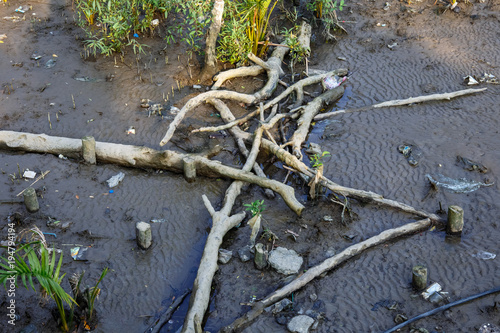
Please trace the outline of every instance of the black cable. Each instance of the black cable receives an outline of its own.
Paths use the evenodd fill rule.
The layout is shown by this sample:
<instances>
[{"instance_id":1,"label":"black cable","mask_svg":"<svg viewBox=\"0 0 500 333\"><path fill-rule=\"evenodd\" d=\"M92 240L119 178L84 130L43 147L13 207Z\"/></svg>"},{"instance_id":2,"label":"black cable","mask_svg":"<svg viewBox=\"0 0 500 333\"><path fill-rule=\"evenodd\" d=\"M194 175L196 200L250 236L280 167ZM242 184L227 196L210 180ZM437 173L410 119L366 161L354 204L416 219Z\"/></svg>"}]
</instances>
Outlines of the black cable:
<instances>
[{"instance_id":1,"label":"black cable","mask_svg":"<svg viewBox=\"0 0 500 333\"><path fill-rule=\"evenodd\" d=\"M399 329L413 322L436 313L447 309L470 301L493 293L500 292L500 286L493 289L474 295L465 298L448 304L434 309L425 313L421 314L402 323L384 332L385 333L389 333L394 332Z\"/></svg>"}]
</instances>

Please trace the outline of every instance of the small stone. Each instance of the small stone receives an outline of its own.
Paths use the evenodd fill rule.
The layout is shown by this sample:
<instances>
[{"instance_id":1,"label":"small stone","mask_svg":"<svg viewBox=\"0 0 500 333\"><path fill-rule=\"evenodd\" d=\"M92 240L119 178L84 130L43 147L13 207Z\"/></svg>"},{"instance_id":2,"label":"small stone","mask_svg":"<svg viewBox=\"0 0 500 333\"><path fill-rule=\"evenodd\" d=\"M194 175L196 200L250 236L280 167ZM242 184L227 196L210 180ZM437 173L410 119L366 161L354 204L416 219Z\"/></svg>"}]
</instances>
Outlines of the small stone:
<instances>
[{"instance_id":1,"label":"small stone","mask_svg":"<svg viewBox=\"0 0 500 333\"><path fill-rule=\"evenodd\" d=\"M294 250L289 250L283 247L279 247L270 252L269 261L270 265L280 273L286 275L297 274L302 266L303 260Z\"/></svg>"},{"instance_id":2,"label":"small stone","mask_svg":"<svg viewBox=\"0 0 500 333\"><path fill-rule=\"evenodd\" d=\"M273 314L276 314L282 311L287 307L292 304L292 300L291 302L290 300L286 298L281 301L275 304L273 310L272 309Z\"/></svg>"},{"instance_id":3,"label":"small stone","mask_svg":"<svg viewBox=\"0 0 500 333\"><path fill-rule=\"evenodd\" d=\"M253 255L252 255L250 246L248 245L246 245L246 246L238 250L238 254L240 259L242 262L246 262L252 259Z\"/></svg>"},{"instance_id":4,"label":"small stone","mask_svg":"<svg viewBox=\"0 0 500 333\"><path fill-rule=\"evenodd\" d=\"M304 315L300 315L295 317L288 323L287 327L290 332L299 333L307 333L309 332L309 328L313 325L314 321L314 319L308 316Z\"/></svg>"},{"instance_id":5,"label":"small stone","mask_svg":"<svg viewBox=\"0 0 500 333\"><path fill-rule=\"evenodd\" d=\"M314 293L309 296L312 302L313 300L313 302L316 301L318 298L318 296Z\"/></svg>"},{"instance_id":6,"label":"small stone","mask_svg":"<svg viewBox=\"0 0 500 333\"><path fill-rule=\"evenodd\" d=\"M218 262L222 264L227 264L230 260L232 258L233 252L225 249L220 248L219 251Z\"/></svg>"}]
</instances>

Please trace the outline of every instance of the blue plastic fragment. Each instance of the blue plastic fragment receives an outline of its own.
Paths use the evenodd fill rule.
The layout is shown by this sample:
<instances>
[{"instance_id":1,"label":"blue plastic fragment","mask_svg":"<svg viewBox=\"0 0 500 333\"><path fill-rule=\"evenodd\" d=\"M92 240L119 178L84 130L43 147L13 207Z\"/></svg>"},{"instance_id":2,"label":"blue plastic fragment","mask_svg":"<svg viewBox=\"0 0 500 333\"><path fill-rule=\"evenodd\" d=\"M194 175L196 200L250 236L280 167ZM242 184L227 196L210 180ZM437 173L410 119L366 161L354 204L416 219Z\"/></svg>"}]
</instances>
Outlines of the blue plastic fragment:
<instances>
[{"instance_id":1,"label":"blue plastic fragment","mask_svg":"<svg viewBox=\"0 0 500 333\"><path fill-rule=\"evenodd\" d=\"M136 33L134 33L133 37L137 38L140 36Z\"/></svg>"},{"instance_id":2,"label":"blue plastic fragment","mask_svg":"<svg viewBox=\"0 0 500 333\"><path fill-rule=\"evenodd\" d=\"M109 190L109 193L114 193L114 190Z\"/></svg>"},{"instance_id":3,"label":"blue plastic fragment","mask_svg":"<svg viewBox=\"0 0 500 333\"><path fill-rule=\"evenodd\" d=\"M56 239L57 237L55 233L51 233L43 232L44 235L53 235Z\"/></svg>"}]
</instances>

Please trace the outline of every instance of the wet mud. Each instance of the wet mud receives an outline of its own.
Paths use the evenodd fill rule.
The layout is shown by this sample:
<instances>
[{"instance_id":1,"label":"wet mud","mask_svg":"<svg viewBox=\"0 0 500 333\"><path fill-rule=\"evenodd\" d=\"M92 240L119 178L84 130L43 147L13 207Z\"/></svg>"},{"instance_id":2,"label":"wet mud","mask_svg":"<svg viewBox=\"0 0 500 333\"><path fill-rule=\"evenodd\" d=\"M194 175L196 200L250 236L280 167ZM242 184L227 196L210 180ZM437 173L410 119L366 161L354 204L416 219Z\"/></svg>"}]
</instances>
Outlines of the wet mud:
<instances>
[{"instance_id":1,"label":"wet mud","mask_svg":"<svg viewBox=\"0 0 500 333\"><path fill-rule=\"evenodd\" d=\"M461 238L447 236L440 227L370 249L289 296L294 304L278 314L265 313L244 332L287 332L285 323L293 316L305 312L319 320L316 332L381 332L391 328L398 313L410 318L437 307L417 295L411 287L411 268L417 264L428 266L429 281L440 283L451 302L496 287L500 282L499 258L489 259L480 253L500 254L498 217L500 198L497 175L500 171L499 125L500 85L480 83L489 90L479 94L443 101L345 114L315 124L308 139L332 154L324 159L325 175L341 185L369 190L433 213L456 204L465 210L465 227ZM97 279L105 266L110 268L96 305L100 320L97 332L143 332L170 302L192 286L211 222L200 195L206 194L215 207L220 207L229 180L200 178L188 184L182 176L166 172L123 168L112 165L85 166L82 161L50 155L0 151L0 240L7 239L7 219L15 217L17 233L35 224L46 233L47 242L64 251L63 271L69 274L85 270L88 280ZM163 104L167 112L171 106L181 107L198 89L193 89L190 74L197 73L198 58L190 58L180 44L168 46L158 37L139 37L152 48L138 59L132 54L84 59L82 48L83 32L75 25L70 1L31 2L32 9L19 21L6 20L18 6L29 4L25 1L10 1L0 7L0 34L8 35L0 46L0 129L78 138L91 135L102 141L157 148L173 115L150 114L140 105L143 98ZM338 35L336 43L325 42L318 29L314 30L309 68L331 70L342 67L351 69L345 95L333 108L357 108L385 101L464 89L463 76L489 73L500 77L500 4L495 0L459 2L459 14L431 1L376 1L348 2L340 15L348 34ZM263 227L277 235L276 241L267 234L257 239L270 249L274 245L293 249L304 258L303 271L349 246L386 230L416 220L413 216L382 207L351 201L352 215L341 221L342 207L330 202L331 193L323 193L318 200L309 200L307 183L282 168L281 164L266 158L260 161L272 179L287 180L306 207L302 217L296 217L279 197L267 200L262 190L249 185L238 199L234 211L242 211L245 203L265 199ZM214 291L204 328L214 333L250 309L249 303L264 297L290 280L271 270L258 271L252 262L243 263L235 256L228 264L220 265L214 281ZM439 332L476 332L484 322L500 326L499 294L485 297L416 322L413 327ZM221 133L188 135L190 129L220 122L212 108L203 105L183 124L166 148L191 152L205 151L218 144L227 148L217 158L231 165L242 165L232 142ZM6 326L8 295L0 291L0 332L15 332L32 323L40 333L58 331L51 313L54 304L19 286L16 291L17 326ZM29 215L17 194L32 182L19 178L19 170L51 171L34 186L39 194L40 211ZM469 193L455 193L431 186L426 175L438 176L491 184ZM245 223L227 235L222 246L235 252L247 244L252 230ZM135 241L135 222L152 220L153 245L148 251L139 250ZM262 85L262 78L231 81L230 89L248 93ZM188 303L187 298L161 332L175 331L181 326ZM402 145L419 147L418 165L411 166L398 148ZM73 261L69 250L75 246L88 247L85 260ZM456 156L462 156L484 168L485 173L465 169ZM126 176L111 192L105 181L122 171ZM53 220L72 222L68 228L50 227L47 222ZM238 117L248 110L235 104L231 108ZM133 126L136 134L126 133ZM62 286L69 291L67 280Z\"/></svg>"}]
</instances>

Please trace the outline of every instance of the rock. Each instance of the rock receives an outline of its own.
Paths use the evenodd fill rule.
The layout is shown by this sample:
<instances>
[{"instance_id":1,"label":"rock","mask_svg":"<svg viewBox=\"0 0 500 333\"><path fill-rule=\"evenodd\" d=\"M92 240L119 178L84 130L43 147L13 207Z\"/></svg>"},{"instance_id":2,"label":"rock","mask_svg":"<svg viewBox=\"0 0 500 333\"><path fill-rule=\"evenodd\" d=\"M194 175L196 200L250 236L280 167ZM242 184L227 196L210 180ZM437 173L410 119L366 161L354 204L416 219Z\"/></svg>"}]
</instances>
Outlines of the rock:
<instances>
[{"instance_id":1,"label":"rock","mask_svg":"<svg viewBox=\"0 0 500 333\"><path fill-rule=\"evenodd\" d=\"M242 262L246 262L252 259L252 255L250 246L248 245L246 245L246 246L238 250L238 254L240 259Z\"/></svg>"},{"instance_id":2,"label":"rock","mask_svg":"<svg viewBox=\"0 0 500 333\"><path fill-rule=\"evenodd\" d=\"M305 333L309 332L309 328L313 325L314 321L314 319L308 316L304 315L300 315L295 317L288 323L287 327L290 332L299 333Z\"/></svg>"},{"instance_id":3,"label":"rock","mask_svg":"<svg viewBox=\"0 0 500 333\"><path fill-rule=\"evenodd\" d=\"M20 329L19 333L38 333L38 331L35 325L31 324L29 324L29 325L25 327L21 330Z\"/></svg>"},{"instance_id":4,"label":"rock","mask_svg":"<svg viewBox=\"0 0 500 333\"><path fill-rule=\"evenodd\" d=\"M286 298L281 301L276 303L274 306L273 311L272 309L273 314L276 314L282 311L287 307L292 304L292 301Z\"/></svg>"},{"instance_id":5,"label":"rock","mask_svg":"<svg viewBox=\"0 0 500 333\"><path fill-rule=\"evenodd\" d=\"M219 251L218 262L224 264L228 263L232 257L233 253L232 251L227 250L220 248Z\"/></svg>"},{"instance_id":6,"label":"rock","mask_svg":"<svg viewBox=\"0 0 500 333\"><path fill-rule=\"evenodd\" d=\"M298 273L303 262L303 259L293 250L289 250L283 247L279 247L270 252L269 261L270 265L280 273L282 274L289 275Z\"/></svg>"}]
</instances>

